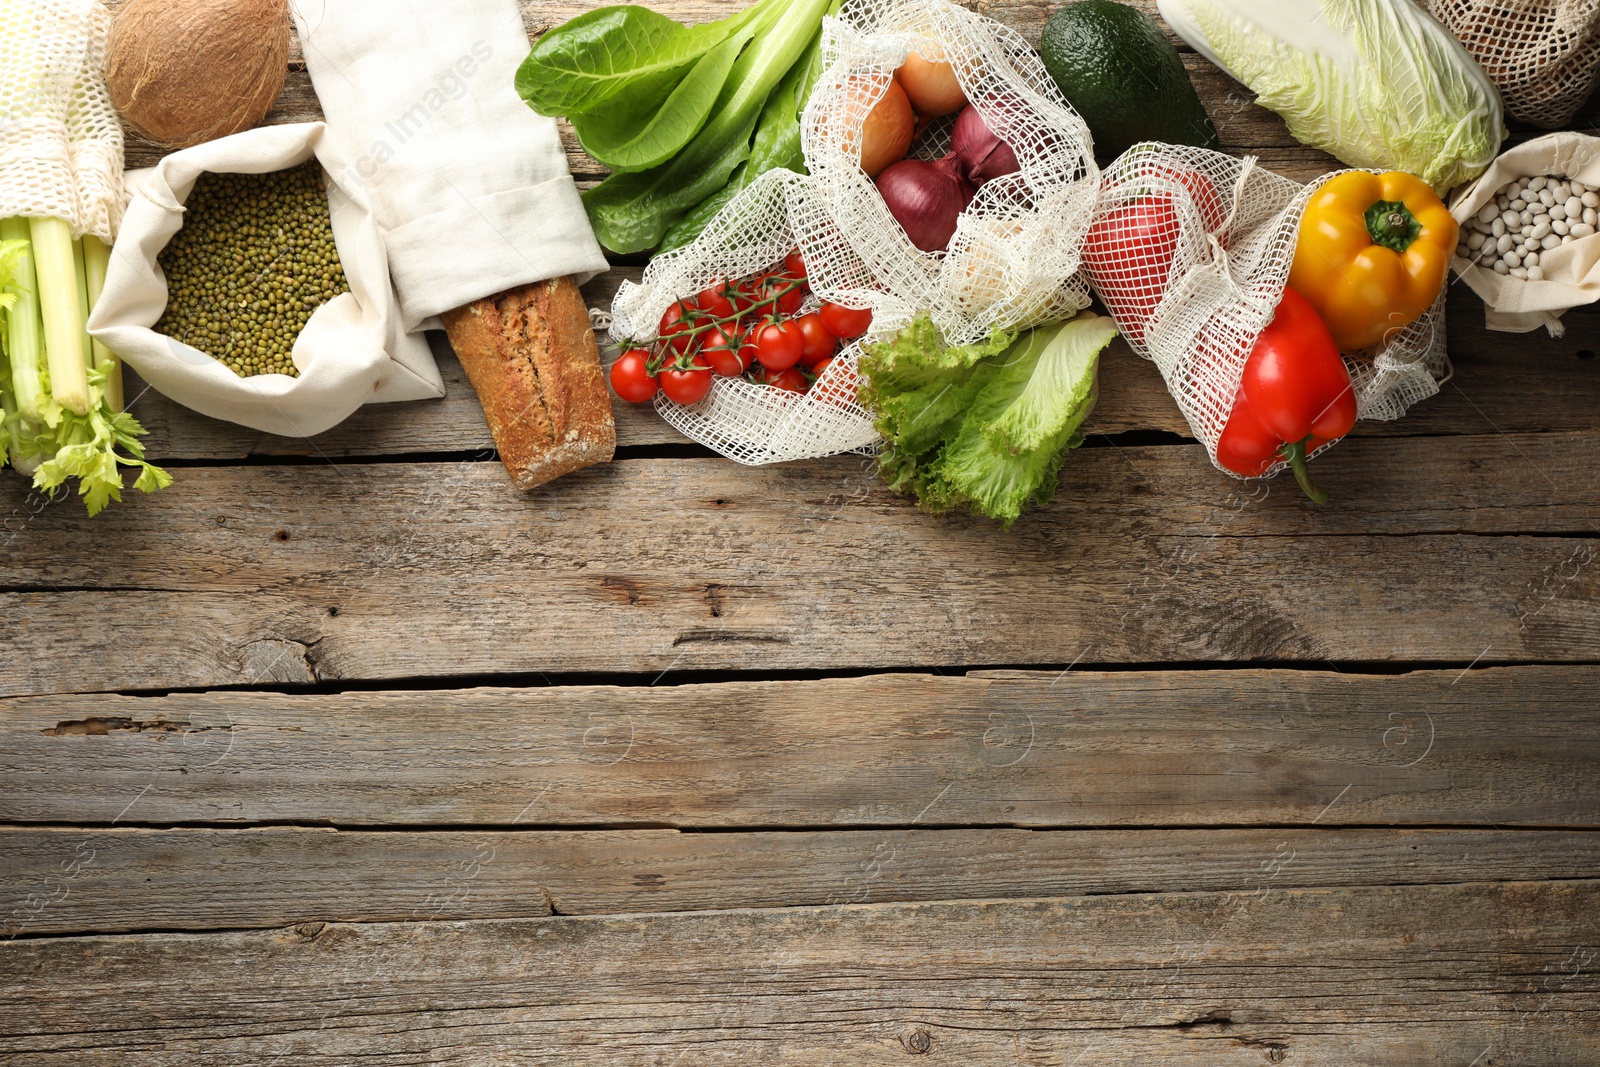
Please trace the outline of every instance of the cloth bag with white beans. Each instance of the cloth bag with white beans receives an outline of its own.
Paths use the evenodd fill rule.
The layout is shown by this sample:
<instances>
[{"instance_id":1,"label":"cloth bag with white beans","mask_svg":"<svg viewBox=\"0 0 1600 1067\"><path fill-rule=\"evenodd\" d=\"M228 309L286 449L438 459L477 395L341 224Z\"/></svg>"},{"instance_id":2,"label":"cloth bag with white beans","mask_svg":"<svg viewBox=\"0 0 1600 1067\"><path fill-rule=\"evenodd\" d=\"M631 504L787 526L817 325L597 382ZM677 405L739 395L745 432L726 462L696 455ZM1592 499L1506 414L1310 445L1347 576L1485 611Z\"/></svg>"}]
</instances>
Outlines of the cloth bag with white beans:
<instances>
[{"instance_id":1,"label":"cloth bag with white beans","mask_svg":"<svg viewBox=\"0 0 1600 1067\"><path fill-rule=\"evenodd\" d=\"M1563 336L1562 314L1568 309L1600 300L1600 138L1572 132L1560 132L1541 137L1504 152L1477 181L1457 193L1450 208L1463 229L1452 268L1486 303L1486 327L1503 332L1528 332L1544 326L1552 336Z\"/></svg>"}]
</instances>

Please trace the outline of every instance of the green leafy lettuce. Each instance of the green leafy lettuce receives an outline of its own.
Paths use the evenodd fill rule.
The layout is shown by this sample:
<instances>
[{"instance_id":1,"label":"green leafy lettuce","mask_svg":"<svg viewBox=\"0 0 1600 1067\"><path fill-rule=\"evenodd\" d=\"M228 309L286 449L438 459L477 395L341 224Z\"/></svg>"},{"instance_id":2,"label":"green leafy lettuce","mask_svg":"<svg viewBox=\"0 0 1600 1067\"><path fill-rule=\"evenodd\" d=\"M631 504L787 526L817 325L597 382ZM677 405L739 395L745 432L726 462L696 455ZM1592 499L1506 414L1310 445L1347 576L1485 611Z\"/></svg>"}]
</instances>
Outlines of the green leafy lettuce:
<instances>
[{"instance_id":1,"label":"green leafy lettuce","mask_svg":"<svg viewBox=\"0 0 1600 1067\"><path fill-rule=\"evenodd\" d=\"M860 367L865 379L861 394L887 444L880 456L880 471L890 487L915 495L922 506L937 513L962 507L1010 526L1027 506L1044 504L1052 497L1065 453L1082 442L1081 426L1094 405L1098 355L1118 332L1110 318L1087 313L1067 322L1042 326L1018 335L998 331L980 345L946 346L929 316L922 314L888 341L864 344Z\"/></svg>"}]
</instances>

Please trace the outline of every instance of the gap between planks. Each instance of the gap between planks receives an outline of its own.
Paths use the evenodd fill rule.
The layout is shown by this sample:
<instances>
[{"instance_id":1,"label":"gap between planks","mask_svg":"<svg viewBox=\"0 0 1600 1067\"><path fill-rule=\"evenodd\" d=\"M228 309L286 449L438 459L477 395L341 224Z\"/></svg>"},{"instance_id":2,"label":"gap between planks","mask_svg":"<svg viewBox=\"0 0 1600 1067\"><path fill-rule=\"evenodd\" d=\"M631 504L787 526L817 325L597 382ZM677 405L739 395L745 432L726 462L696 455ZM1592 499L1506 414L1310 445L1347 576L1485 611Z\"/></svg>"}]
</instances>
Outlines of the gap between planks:
<instances>
[{"instance_id":1,"label":"gap between planks","mask_svg":"<svg viewBox=\"0 0 1600 1067\"><path fill-rule=\"evenodd\" d=\"M1060 831L937 829L690 833L667 830L361 831L277 827L229 829L48 829L0 827L0 937L281 927L310 921L396 922L798 907L895 902L1189 892L1255 892L1269 889L1586 879L1600 872L1600 832L1478 829L1318 828Z\"/></svg>"}]
</instances>

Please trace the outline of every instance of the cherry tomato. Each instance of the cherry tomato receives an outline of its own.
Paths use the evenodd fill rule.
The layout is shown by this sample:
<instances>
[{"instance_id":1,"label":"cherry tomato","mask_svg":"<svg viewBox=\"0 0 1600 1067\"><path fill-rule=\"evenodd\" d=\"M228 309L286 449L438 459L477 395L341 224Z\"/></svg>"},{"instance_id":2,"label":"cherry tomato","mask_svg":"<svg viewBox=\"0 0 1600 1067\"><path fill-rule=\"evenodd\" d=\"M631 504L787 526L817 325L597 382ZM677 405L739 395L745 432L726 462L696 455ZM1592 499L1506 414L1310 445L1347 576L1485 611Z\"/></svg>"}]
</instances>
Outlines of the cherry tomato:
<instances>
[{"instance_id":1,"label":"cherry tomato","mask_svg":"<svg viewBox=\"0 0 1600 1067\"><path fill-rule=\"evenodd\" d=\"M795 322L802 336L803 347L800 365L810 368L833 356L838 341L825 327L819 313L809 313L798 318Z\"/></svg>"},{"instance_id":2,"label":"cherry tomato","mask_svg":"<svg viewBox=\"0 0 1600 1067\"><path fill-rule=\"evenodd\" d=\"M807 278L807 272L804 260L798 248L787 254L784 263L784 270L791 277L802 280Z\"/></svg>"},{"instance_id":3,"label":"cherry tomato","mask_svg":"<svg viewBox=\"0 0 1600 1067\"><path fill-rule=\"evenodd\" d=\"M792 277L782 270L775 270L763 275L759 280L759 301L765 305L762 310L792 314L800 308L804 302L806 290L802 280Z\"/></svg>"},{"instance_id":4,"label":"cherry tomato","mask_svg":"<svg viewBox=\"0 0 1600 1067\"><path fill-rule=\"evenodd\" d=\"M659 337L668 342L674 352L681 353L687 351L693 339L688 335L694 324L690 314L694 309L690 303L680 300L673 303L662 316L659 328Z\"/></svg>"},{"instance_id":5,"label":"cherry tomato","mask_svg":"<svg viewBox=\"0 0 1600 1067\"><path fill-rule=\"evenodd\" d=\"M796 367L780 371L773 371L763 367L758 367L752 372L751 380L758 384L769 385L785 391L804 393L809 389L809 384L803 372Z\"/></svg>"},{"instance_id":6,"label":"cherry tomato","mask_svg":"<svg viewBox=\"0 0 1600 1067\"><path fill-rule=\"evenodd\" d=\"M756 357L765 368L775 371L787 370L799 362L804 350L804 340L798 327L790 320L763 326L757 335L757 350Z\"/></svg>"},{"instance_id":7,"label":"cherry tomato","mask_svg":"<svg viewBox=\"0 0 1600 1067\"><path fill-rule=\"evenodd\" d=\"M726 285L721 283L716 283L701 291L696 298L695 303L701 309L716 319L726 319L734 316L735 308Z\"/></svg>"},{"instance_id":8,"label":"cherry tomato","mask_svg":"<svg viewBox=\"0 0 1600 1067\"><path fill-rule=\"evenodd\" d=\"M781 390L799 393L804 393L808 391L810 384L802 372L797 369L792 368L773 375L767 383Z\"/></svg>"},{"instance_id":9,"label":"cherry tomato","mask_svg":"<svg viewBox=\"0 0 1600 1067\"><path fill-rule=\"evenodd\" d=\"M699 352L699 357L707 362L716 376L733 377L742 374L746 367L740 356L741 342L737 339L731 339L720 329L713 329L704 336L702 345Z\"/></svg>"},{"instance_id":10,"label":"cherry tomato","mask_svg":"<svg viewBox=\"0 0 1600 1067\"><path fill-rule=\"evenodd\" d=\"M683 405L693 404L707 397L712 385L712 370L698 353L690 367L682 369L676 368L664 370L660 375L661 390L670 400Z\"/></svg>"},{"instance_id":11,"label":"cherry tomato","mask_svg":"<svg viewBox=\"0 0 1600 1067\"><path fill-rule=\"evenodd\" d=\"M626 352L612 365L610 376L612 387L620 398L631 403L642 403L651 400L658 390L658 380L647 372L648 351L644 349L631 349Z\"/></svg>"},{"instance_id":12,"label":"cherry tomato","mask_svg":"<svg viewBox=\"0 0 1600 1067\"><path fill-rule=\"evenodd\" d=\"M743 371L748 371L756 361L758 350L756 334L760 331L753 329L740 335L737 352Z\"/></svg>"},{"instance_id":13,"label":"cherry tomato","mask_svg":"<svg viewBox=\"0 0 1600 1067\"><path fill-rule=\"evenodd\" d=\"M761 298L761 276L728 285L724 291L733 307L736 314L743 315Z\"/></svg>"},{"instance_id":14,"label":"cherry tomato","mask_svg":"<svg viewBox=\"0 0 1600 1067\"><path fill-rule=\"evenodd\" d=\"M829 384L823 395L824 399L840 407L848 407L850 403L855 400L859 385L858 378L853 370L845 368ZM820 381L834 361L828 358L811 369L816 379Z\"/></svg>"},{"instance_id":15,"label":"cherry tomato","mask_svg":"<svg viewBox=\"0 0 1600 1067\"><path fill-rule=\"evenodd\" d=\"M872 321L872 313L870 309L853 309L829 302L824 302L819 312L821 323L833 337L848 340L862 336L870 326Z\"/></svg>"}]
</instances>

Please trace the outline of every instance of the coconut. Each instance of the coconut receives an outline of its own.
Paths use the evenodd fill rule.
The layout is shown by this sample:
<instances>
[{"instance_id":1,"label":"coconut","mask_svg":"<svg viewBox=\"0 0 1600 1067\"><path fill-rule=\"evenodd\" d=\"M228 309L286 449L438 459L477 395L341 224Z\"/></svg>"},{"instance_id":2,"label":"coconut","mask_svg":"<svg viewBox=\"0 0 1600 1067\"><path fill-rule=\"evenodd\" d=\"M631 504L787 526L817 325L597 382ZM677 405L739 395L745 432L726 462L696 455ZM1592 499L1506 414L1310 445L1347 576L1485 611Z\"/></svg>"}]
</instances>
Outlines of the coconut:
<instances>
[{"instance_id":1,"label":"coconut","mask_svg":"<svg viewBox=\"0 0 1600 1067\"><path fill-rule=\"evenodd\" d=\"M288 0L129 0L118 13L110 37L106 79L112 101L128 124L145 137L165 147L185 147L245 130L259 123L270 109L286 79L290 32Z\"/></svg>"}]
</instances>

